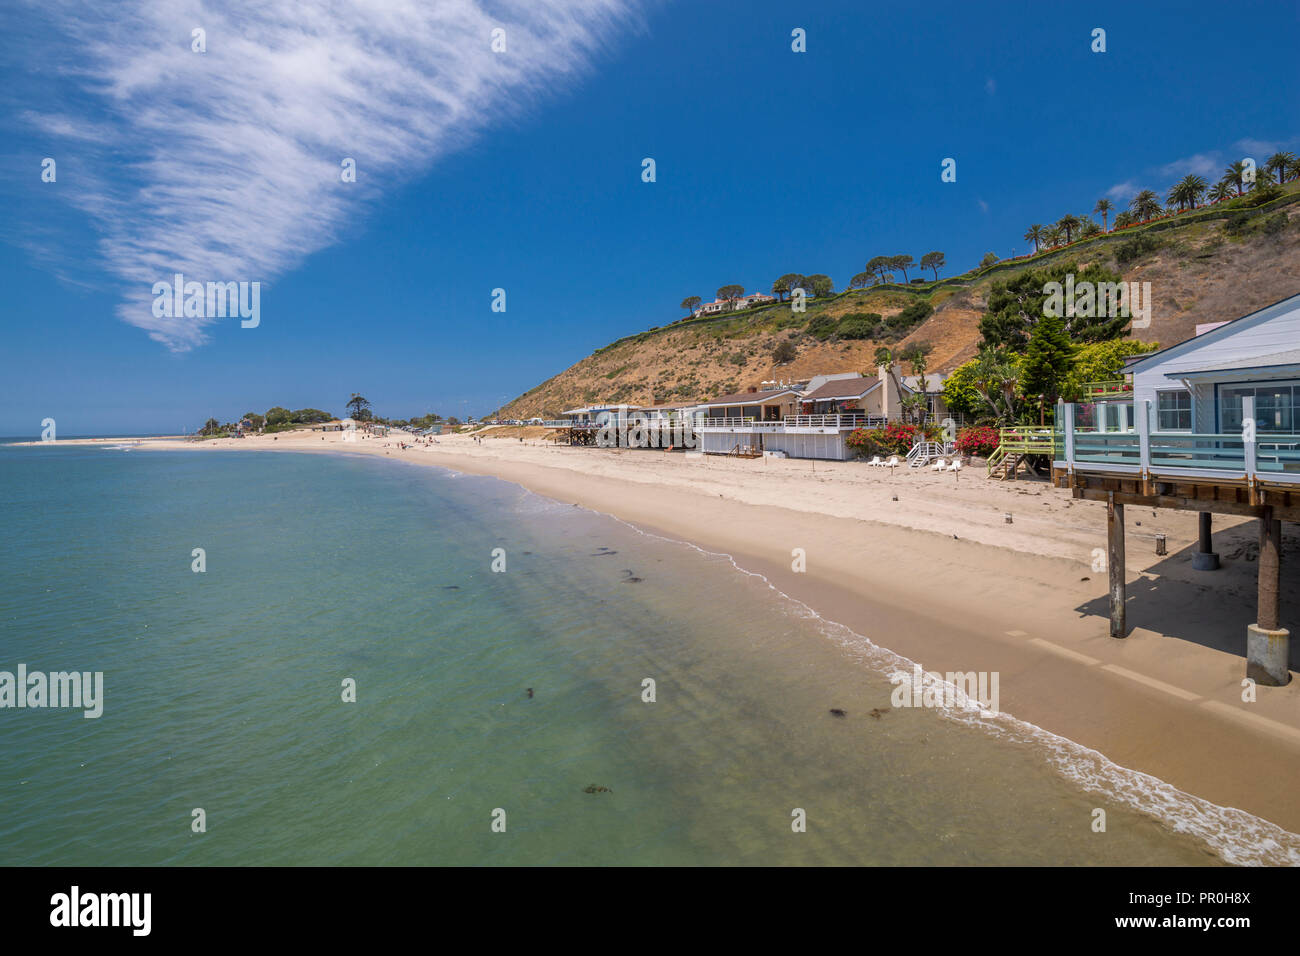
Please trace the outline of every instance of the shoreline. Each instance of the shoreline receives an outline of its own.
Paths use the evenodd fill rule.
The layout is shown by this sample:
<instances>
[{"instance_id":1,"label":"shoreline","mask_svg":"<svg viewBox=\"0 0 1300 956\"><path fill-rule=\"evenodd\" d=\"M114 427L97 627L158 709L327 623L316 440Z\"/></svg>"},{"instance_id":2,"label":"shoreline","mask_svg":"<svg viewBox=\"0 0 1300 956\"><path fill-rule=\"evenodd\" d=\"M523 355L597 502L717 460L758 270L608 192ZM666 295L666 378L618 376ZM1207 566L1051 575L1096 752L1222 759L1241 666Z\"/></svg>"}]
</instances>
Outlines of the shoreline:
<instances>
[{"instance_id":1,"label":"shoreline","mask_svg":"<svg viewBox=\"0 0 1300 956\"><path fill-rule=\"evenodd\" d=\"M1090 572L1076 539L1090 525L1104 535L1099 509L1069 498L1041 483L999 483L972 476L960 483L965 501L947 501L954 493L938 475L874 475L860 464L825 463L764 469L763 464L689 460L683 455L527 445L504 439L441 436L439 444L398 449L395 439L343 440L285 434L215 442L119 439L110 442L164 450L256 450L368 454L507 480L546 497L612 516L644 531L730 557L739 570L762 575L771 586L815 613L935 672L999 672L1002 712L1219 807L1239 809L1294 833L1300 832L1300 808L1290 792L1300 768L1300 680L1284 688L1258 688L1258 703L1241 703L1244 658L1231 650L1233 629L1244 646L1240 581L1250 562L1210 584L1178 580L1172 569L1145 558L1130 562L1132 632L1124 642L1109 639L1104 609L1106 575ZM945 534L931 527L946 507L965 518L973 502L1015 502L1021 496L1044 491L1045 523L1061 531L1023 546L1028 514L1010 536L990 517L961 526L968 534ZM881 501L933 499L898 522L838 514L844 504L831 493L821 511L790 490L818 491L829 484L865 494L880 485ZM1195 541L1195 514L1147 522L1169 536L1170 562ZM1222 552L1250 538L1251 523L1224 523L1215 545ZM1199 632L1224 630L1223 647L1208 646ZM806 551L806 573L790 568L795 547ZM798 508L765 501L769 484ZM873 498L857 509L865 515L877 504ZM1061 522L1066 507L1081 514Z\"/></svg>"}]
</instances>

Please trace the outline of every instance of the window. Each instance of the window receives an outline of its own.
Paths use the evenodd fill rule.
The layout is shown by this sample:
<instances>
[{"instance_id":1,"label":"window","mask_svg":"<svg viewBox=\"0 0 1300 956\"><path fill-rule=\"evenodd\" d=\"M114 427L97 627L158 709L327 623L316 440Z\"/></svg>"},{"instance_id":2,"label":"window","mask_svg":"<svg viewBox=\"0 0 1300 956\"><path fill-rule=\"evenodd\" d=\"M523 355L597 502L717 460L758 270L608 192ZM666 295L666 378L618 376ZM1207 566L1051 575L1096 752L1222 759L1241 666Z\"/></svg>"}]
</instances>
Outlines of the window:
<instances>
[{"instance_id":1,"label":"window","mask_svg":"<svg viewBox=\"0 0 1300 956\"><path fill-rule=\"evenodd\" d=\"M1236 434L1242 431L1243 397L1254 397L1256 426L1259 433L1283 434L1294 434L1300 424L1300 385L1272 383L1247 386L1224 386L1219 391L1220 414L1220 426L1224 434Z\"/></svg>"},{"instance_id":2,"label":"window","mask_svg":"<svg viewBox=\"0 0 1300 956\"><path fill-rule=\"evenodd\" d=\"M1192 407L1190 391L1180 390L1157 391L1157 431L1192 431Z\"/></svg>"}]
</instances>

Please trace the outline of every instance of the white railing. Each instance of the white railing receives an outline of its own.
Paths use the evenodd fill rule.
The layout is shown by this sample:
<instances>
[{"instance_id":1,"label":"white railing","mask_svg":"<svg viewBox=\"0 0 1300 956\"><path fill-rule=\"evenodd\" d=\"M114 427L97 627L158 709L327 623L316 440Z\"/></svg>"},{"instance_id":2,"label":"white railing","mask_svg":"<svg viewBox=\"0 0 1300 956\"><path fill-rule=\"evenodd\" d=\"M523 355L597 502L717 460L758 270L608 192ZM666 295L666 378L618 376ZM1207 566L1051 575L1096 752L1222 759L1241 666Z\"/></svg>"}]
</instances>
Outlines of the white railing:
<instances>
[{"instance_id":1,"label":"white railing","mask_svg":"<svg viewBox=\"0 0 1300 956\"><path fill-rule=\"evenodd\" d=\"M917 441L909 451L906 457L909 467L922 467L936 458L949 456L954 453L955 447L953 442L942 443L933 441Z\"/></svg>"},{"instance_id":2,"label":"white railing","mask_svg":"<svg viewBox=\"0 0 1300 956\"><path fill-rule=\"evenodd\" d=\"M1251 434L1164 432L1151 430L1151 402L1137 402L1131 419L1124 415L1119 424L1128 430L1112 429L1113 423L1095 415L1080 422L1076 404L1058 405L1058 427L1063 433L1063 458L1056 463L1073 471L1125 473L1153 478L1178 478L1201 477L1240 480L1253 484L1260 480L1300 484L1300 435L1270 434L1256 430ZM1242 418L1247 424L1255 421L1255 397L1243 396Z\"/></svg>"}]
</instances>

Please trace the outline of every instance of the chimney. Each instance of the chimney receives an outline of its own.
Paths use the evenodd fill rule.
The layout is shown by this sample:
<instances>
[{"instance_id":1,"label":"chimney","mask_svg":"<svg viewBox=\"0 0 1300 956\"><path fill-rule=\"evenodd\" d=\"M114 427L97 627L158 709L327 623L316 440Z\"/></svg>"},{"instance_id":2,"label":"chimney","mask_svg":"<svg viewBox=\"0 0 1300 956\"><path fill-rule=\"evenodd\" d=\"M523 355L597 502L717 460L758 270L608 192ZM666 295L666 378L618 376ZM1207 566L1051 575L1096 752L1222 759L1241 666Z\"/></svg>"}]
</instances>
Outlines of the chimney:
<instances>
[{"instance_id":1,"label":"chimney","mask_svg":"<svg viewBox=\"0 0 1300 956\"><path fill-rule=\"evenodd\" d=\"M888 366L881 366L878 370L878 379L882 385L881 392L881 415L889 421L896 416L896 405L900 398L897 394L891 373L894 367L892 363Z\"/></svg>"}]
</instances>

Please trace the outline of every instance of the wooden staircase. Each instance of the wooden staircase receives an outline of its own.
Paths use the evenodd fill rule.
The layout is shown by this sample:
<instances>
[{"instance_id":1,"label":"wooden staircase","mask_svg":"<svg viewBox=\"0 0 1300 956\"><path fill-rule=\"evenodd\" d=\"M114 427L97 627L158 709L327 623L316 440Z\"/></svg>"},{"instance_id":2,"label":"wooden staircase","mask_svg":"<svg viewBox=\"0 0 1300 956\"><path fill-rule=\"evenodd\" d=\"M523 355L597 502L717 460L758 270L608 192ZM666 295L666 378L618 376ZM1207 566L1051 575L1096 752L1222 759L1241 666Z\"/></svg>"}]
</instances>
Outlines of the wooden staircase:
<instances>
[{"instance_id":1,"label":"wooden staircase","mask_svg":"<svg viewBox=\"0 0 1300 956\"><path fill-rule=\"evenodd\" d=\"M987 477L1002 480L1016 480L1022 468L1035 475L1039 474L1031 459L1030 455L1042 455L1050 459L1054 452L1052 428L1020 426L1001 429L999 446L987 459Z\"/></svg>"}]
</instances>

